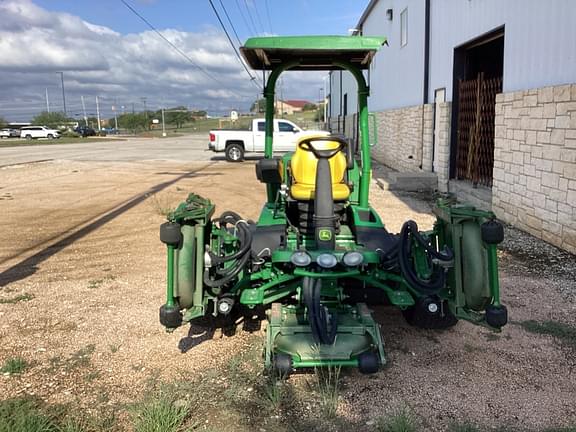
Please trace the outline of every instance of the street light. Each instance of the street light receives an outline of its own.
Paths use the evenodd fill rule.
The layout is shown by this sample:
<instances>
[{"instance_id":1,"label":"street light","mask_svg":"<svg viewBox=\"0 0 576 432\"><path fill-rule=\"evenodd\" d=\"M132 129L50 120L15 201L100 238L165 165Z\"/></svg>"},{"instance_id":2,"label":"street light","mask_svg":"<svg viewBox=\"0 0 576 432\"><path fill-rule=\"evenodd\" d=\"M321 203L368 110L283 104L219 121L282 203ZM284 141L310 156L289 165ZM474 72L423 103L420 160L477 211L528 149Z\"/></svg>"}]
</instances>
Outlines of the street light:
<instances>
[{"instance_id":1,"label":"street light","mask_svg":"<svg viewBox=\"0 0 576 432\"><path fill-rule=\"evenodd\" d=\"M64 114L66 118L67 116L66 101L65 96L64 77L64 76L62 71L58 71L55 73L59 73L61 76L62 94L63 100L63 104Z\"/></svg>"}]
</instances>

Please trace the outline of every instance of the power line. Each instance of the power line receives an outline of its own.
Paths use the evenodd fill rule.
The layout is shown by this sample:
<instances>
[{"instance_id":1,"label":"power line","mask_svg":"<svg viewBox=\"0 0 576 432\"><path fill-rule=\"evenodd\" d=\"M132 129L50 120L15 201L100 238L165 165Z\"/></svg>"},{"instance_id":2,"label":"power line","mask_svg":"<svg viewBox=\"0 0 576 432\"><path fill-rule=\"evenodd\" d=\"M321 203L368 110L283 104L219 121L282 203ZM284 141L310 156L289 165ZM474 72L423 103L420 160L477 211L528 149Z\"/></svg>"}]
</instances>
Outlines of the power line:
<instances>
[{"instance_id":1,"label":"power line","mask_svg":"<svg viewBox=\"0 0 576 432\"><path fill-rule=\"evenodd\" d=\"M248 16L249 17L255 31L254 32L255 36L256 35L259 33L256 26L252 16L252 14L250 10L248 5L247 0L244 0L244 4L246 8Z\"/></svg>"},{"instance_id":2,"label":"power line","mask_svg":"<svg viewBox=\"0 0 576 432\"><path fill-rule=\"evenodd\" d=\"M261 29L262 29L262 33L265 33L265 28L262 23L258 9L258 7L256 1L257 0L254 0L254 4L253 2L255 13L256 13L256 17Z\"/></svg>"},{"instance_id":3,"label":"power line","mask_svg":"<svg viewBox=\"0 0 576 432\"><path fill-rule=\"evenodd\" d=\"M223 0L219 0L221 6L234 33L238 42L238 45L242 47L242 43L236 31L235 27L232 22L222 1Z\"/></svg>"},{"instance_id":4,"label":"power line","mask_svg":"<svg viewBox=\"0 0 576 432\"><path fill-rule=\"evenodd\" d=\"M239 0L235 0L237 7L243 20L247 30L248 30L248 33L252 34L256 34L250 29L250 27L243 12L241 7L240 6Z\"/></svg>"},{"instance_id":5,"label":"power line","mask_svg":"<svg viewBox=\"0 0 576 432\"><path fill-rule=\"evenodd\" d=\"M168 39L158 30L145 18L140 14L130 5L124 0L120 0L128 9L138 17L160 37L182 56L190 63L205 75L212 80L217 83L225 87L225 85L203 68L197 64L184 52ZM242 96L232 90L228 90L232 93L241 98L245 98L245 96Z\"/></svg>"},{"instance_id":6,"label":"power line","mask_svg":"<svg viewBox=\"0 0 576 432\"><path fill-rule=\"evenodd\" d=\"M214 5L212 0L208 0L221 26L229 41L231 46L239 61L250 78L250 82L254 83L258 88L259 86L253 81L257 79L252 75L242 60L239 53L231 39Z\"/></svg>"},{"instance_id":7,"label":"power line","mask_svg":"<svg viewBox=\"0 0 576 432\"><path fill-rule=\"evenodd\" d=\"M269 0L265 0L265 6L267 18L270 30L270 33L273 34L271 18L269 4Z\"/></svg>"}]
</instances>

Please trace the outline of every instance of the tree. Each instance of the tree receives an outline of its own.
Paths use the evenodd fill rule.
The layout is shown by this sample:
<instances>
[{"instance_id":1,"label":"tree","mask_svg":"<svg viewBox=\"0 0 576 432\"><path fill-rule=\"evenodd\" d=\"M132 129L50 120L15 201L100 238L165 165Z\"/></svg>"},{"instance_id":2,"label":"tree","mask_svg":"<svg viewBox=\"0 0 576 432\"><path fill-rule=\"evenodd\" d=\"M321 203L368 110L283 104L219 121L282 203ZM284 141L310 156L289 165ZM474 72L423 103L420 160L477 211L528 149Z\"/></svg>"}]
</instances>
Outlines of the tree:
<instances>
[{"instance_id":1,"label":"tree","mask_svg":"<svg viewBox=\"0 0 576 432\"><path fill-rule=\"evenodd\" d=\"M257 100L251 105L250 111L252 112L259 113L264 113L266 109L266 101L265 97Z\"/></svg>"},{"instance_id":2,"label":"tree","mask_svg":"<svg viewBox=\"0 0 576 432\"><path fill-rule=\"evenodd\" d=\"M147 126L147 122L146 117L144 113L126 113L118 116L118 124L120 128L125 129L131 130L135 132L140 129L145 129Z\"/></svg>"},{"instance_id":3,"label":"tree","mask_svg":"<svg viewBox=\"0 0 576 432\"><path fill-rule=\"evenodd\" d=\"M8 122L2 117L0 117L0 128L4 128L8 126Z\"/></svg>"},{"instance_id":4,"label":"tree","mask_svg":"<svg viewBox=\"0 0 576 432\"><path fill-rule=\"evenodd\" d=\"M165 119L166 123L176 125L177 129L181 127L185 123L194 121L194 119L191 112L186 109L188 108L181 106L172 108L165 110Z\"/></svg>"},{"instance_id":5,"label":"tree","mask_svg":"<svg viewBox=\"0 0 576 432\"><path fill-rule=\"evenodd\" d=\"M317 105L316 105L312 103L307 103L302 107L303 111L311 111L316 110L318 109Z\"/></svg>"},{"instance_id":6,"label":"tree","mask_svg":"<svg viewBox=\"0 0 576 432\"><path fill-rule=\"evenodd\" d=\"M50 112L44 111L39 114L32 119L32 124L35 125L46 126L54 128L61 127L72 120L68 118L61 112Z\"/></svg>"}]
</instances>

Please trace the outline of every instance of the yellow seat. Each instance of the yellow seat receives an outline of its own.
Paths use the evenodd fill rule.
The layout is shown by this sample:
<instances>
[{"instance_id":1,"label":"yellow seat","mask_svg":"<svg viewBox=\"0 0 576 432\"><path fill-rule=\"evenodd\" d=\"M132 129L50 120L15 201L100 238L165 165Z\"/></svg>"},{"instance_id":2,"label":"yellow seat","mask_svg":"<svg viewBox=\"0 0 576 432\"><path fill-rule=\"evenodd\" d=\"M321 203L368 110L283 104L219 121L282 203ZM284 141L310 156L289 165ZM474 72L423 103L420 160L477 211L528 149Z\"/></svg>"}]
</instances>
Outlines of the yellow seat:
<instances>
[{"instance_id":1,"label":"yellow seat","mask_svg":"<svg viewBox=\"0 0 576 432\"><path fill-rule=\"evenodd\" d=\"M292 197L297 200L313 200L315 196L315 190L316 172L318 160L312 152L304 150L297 146L296 150L291 159L290 165L293 182L290 188L290 192ZM346 158L343 152L339 152L329 160L332 182L332 192L334 201L340 201L348 199L350 192L349 187L343 182L347 164ZM312 141L311 143L317 150L327 150L336 149L340 143L334 141ZM300 139L299 143L304 139L309 139L309 136Z\"/></svg>"}]
</instances>

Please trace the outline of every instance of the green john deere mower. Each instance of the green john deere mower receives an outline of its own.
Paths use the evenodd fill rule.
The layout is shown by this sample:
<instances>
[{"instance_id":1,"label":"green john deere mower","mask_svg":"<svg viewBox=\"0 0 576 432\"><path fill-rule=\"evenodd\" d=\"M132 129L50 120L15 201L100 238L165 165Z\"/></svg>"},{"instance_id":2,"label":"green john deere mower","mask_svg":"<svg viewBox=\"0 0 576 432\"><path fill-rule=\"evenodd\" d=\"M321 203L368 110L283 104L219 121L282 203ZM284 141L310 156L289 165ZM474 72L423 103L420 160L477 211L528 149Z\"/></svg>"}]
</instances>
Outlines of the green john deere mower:
<instances>
[{"instance_id":1,"label":"green john deere mower","mask_svg":"<svg viewBox=\"0 0 576 432\"><path fill-rule=\"evenodd\" d=\"M160 230L160 238L167 246L167 298L160 310L160 321L168 330L207 316L257 315L265 311L268 320L264 360L266 367L285 375L298 368L330 366L352 366L364 373L375 373L387 360L378 323L372 318L370 304L389 304L399 308L409 324L423 328L441 329L452 326L462 319L498 330L507 323L507 309L500 303L496 245L503 240L503 228L492 213L440 199L435 209L437 219L432 231L420 232L415 222L407 221L398 234L389 233L369 202L371 170L367 99L369 91L363 73L386 39L379 37L306 36L250 38L240 50L252 69L270 71L264 92L266 99L265 157L256 164L256 176L266 187L268 195L256 224L229 210L213 219L215 207L209 200L193 193L170 214ZM299 140L296 150L279 158L273 157L274 88L279 75L286 70L347 70L357 79L358 91L360 143L356 144L340 136L325 134L311 134Z\"/></svg>"}]
</instances>

